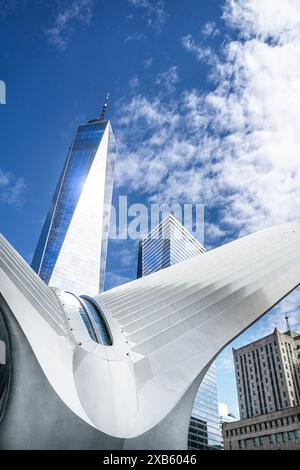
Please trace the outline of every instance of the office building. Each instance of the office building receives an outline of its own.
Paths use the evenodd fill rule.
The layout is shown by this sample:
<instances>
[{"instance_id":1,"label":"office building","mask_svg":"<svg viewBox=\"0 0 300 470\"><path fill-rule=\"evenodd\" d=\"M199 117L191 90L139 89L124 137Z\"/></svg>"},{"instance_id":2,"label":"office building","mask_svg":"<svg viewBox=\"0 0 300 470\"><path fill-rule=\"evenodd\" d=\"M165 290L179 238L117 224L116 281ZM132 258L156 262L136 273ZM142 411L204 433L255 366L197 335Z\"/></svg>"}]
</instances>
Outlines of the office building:
<instances>
[{"instance_id":1,"label":"office building","mask_svg":"<svg viewBox=\"0 0 300 470\"><path fill-rule=\"evenodd\" d=\"M276 328L273 333L243 347L233 351L235 367L240 414L242 419L233 423L223 423L222 431L225 450L253 450L257 449L266 450L274 449L291 450L300 449L300 337L299 333L291 330L287 316L287 331L283 333Z\"/></svg>"},{"instance_id":2,"label":"office building","mask_svg":"<svg viewBox=\"0 0 300 470\"><path fill-rule=\"evenodd\" d=\"M288 327L287 331L282 333L275 328L273 333L241 348L233 350L237 387L240 415L242 419L250 418L283 409L288 407L300 405L300 397L299 348L299 344L300 337L299 333L293 331Z\"/></svg>"},{"instance_id":3,"label":"office building","mask_svg":"<svg viewBox=\"0 0 300 470\"><path fill-rule=\"evenodd\" d=\"M159 225L153 229L147 237L140 241L139 245L138 260L138 277L142 277L193 257L204 253L205 249L179 222L174 216L170 214ZM222 446L218 412L218 403L216 379L216 368L214 362L203 379L198 391L194 402L188 438L188 444L189 448L198 450L207 449L220 449Z\"/></svg>"},{"instance_id":4,"label":"office building","mask_svg":"<svg viewBox=\"0 0 300 470\"><path fill-rule=\"evenodd\" d=\"M138 255L138 265L137 278L141 277L160 270L176 263L184 261L194 256L204 253L205 249L179 222L171 213L170 215L163 219L161 223L150 232L147 237L141 240L139 244Z\"/></svg>"},{"instance_id":5,"label":"office building","mask_svg":"<svg viewBox=\"0 0 300 470\"><path fill-rule=\"evenodd\" d=\"M45 220L32 262L32 267L47 284L77 293L95 294L103 290L105 272L110 215L116 154L116 145L110 122L105 119L105 113L107 105L107 96L100 118L91 120L87 123L79 126L71 146L62 172L47 216Z\"/></svg>"},{"instance_id":6,"label":"office building","mask_svg":"<svg viewBox=\"0 0 300 470\"><path fill-rule=\"evenodd\" d=\"M222 427L224 446L224 450L300 450L300 406L293 406L278 411L274 411L270 413L229 423L223 423Z\"/></svg>"},{"instance_id":7,"label":"office building","mask_svg":"<svg viewBox=\"0 0 300 470\"><path fill-rule=\"evenodd\" d=\"M220 421L218 411L218 397L217 392L216 369L215 363L213 363L205 375L201 384L197 392L193 406L188 437L188 448L192 450L219 450L223 447L221 430L220 429Z\"/></svg>"}]
</instances>

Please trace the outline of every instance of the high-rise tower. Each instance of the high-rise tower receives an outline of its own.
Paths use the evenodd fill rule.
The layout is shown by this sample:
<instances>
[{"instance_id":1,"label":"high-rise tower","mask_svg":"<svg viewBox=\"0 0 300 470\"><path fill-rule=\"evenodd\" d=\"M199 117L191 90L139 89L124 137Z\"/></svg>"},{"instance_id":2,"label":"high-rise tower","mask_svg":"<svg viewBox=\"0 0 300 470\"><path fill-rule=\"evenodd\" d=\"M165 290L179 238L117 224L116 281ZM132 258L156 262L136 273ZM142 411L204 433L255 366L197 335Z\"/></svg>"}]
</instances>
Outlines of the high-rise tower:
<instances>
[{"instance_id":1,"label":"high-rise tower","mask_svg":"<svg viewBox=\"0 0 300 470\"><path fill-rule=\"evenodd\" d=\"M140 241L138 255L138 261L137 278L141 277L157 271L205 252L204 248L179 222L174 216L170 214L156 227L145 238Z\"/></svg>"},{"instance_id":2,"label":"high-rise tower","mask_svg":"<svg viewBox=\"0 0 300 470\"><path fill-rule=\"evenodd\" d=\"M193 257L205 253L205 249L184 227L175 217L170 214L155 228L150 233L147 237L140 241L138 256L138 269L137 276L142 277ZM188 447L195 450L218 449L222 448L222 441L219 420L215 362L213 363L203 379L195 398L190 425L188 439Z\"/></svg>"},{"instance_id":3,"label":"high-rise tower","mask_svg":"<svg viewBox=\"0 0 300 470\"><path fill-rule=\"evenodd\" d=\"M69 152L52 200L36 249L31 266L47 284L77 293L95 294L103 289L105 272L110 215L116 154L116 145L111 125L105 118L108 99L107 95L100 118L91 120L87 123L79 126Z\"/></svg>"},{"instance_id":4,"label":"high-rise tower","mask_svg":"<svg viewBox=\"0 0 300 470\"><path fill-rule=\"evenodd\" d=\"M233 351L235 367L240 414L242 419L249 418L280 410L288 407L300 405L300 382L299 351L299 342L300 334L289 329L283 333L275 329L273 333L247 345Z\"/></svg>"}]
</instances>

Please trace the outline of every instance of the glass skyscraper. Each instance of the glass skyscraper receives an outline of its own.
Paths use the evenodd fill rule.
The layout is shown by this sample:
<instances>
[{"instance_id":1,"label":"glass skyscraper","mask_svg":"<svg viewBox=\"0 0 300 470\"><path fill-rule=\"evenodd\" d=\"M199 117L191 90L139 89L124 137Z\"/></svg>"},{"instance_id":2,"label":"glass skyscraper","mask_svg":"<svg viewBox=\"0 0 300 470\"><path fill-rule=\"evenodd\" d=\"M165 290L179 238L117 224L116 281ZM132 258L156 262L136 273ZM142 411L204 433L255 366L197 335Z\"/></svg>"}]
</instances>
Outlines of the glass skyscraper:
<instances>
[{"instance_id":1,"label":"glass skyscraper","mask_svg":"<svg viewBox=\"0 0 300 470\"><path fill-rule=\"evenodd\" d=\"M222 449L223 446L220 427L220 422L218 406L218 401L216 377L216 368L215 363L213 363L204 378L199 388L194 402L191 419L188 438L188 446L190 449L201 450L207 450Z\"/></svg>"},{"instance_id":2,"label":"glass skyscraper","mask_svg":"<svg viewBox=\"0 0 300 470\"><path fill-rule=\"evenodd\" d=\"M178 221L175 217L170 214L158 226L153 229L147 237L140 241L138 256L138 268L137 277L141 277L187 259L205 252L204 248Z\"/></svg>"},{"instance_id":3,"label":"glass skyscraper","mask_svg":"<svg viewBox=\"0 0 300 470\"><path fill-rule=\"evenodd\" d=\"M137 277L141 277L152 273L205 252L205 248L183 227L175 217L170 214L139 243ZM218 404L215 363L213 363L204 378L199 388L194 402L191 419L188 437L188 448L195 450L222 449L222 441L218 408Z\"/></svg>"},{"instance_id":4,"label":"glass skyscraper","mask_svg":"<svg viewBox=\"0 0 300 470\"><path fill-rule=\"evenodd\" d=\"M116 154L116 144L110 122L104 119L107 99L100 118L79 126L70 149L39 239L32 263L32 267L47 284L76 293L95 294L104 289L104 281L107 250L108 236Z\"/></svg>"}]
</instances>

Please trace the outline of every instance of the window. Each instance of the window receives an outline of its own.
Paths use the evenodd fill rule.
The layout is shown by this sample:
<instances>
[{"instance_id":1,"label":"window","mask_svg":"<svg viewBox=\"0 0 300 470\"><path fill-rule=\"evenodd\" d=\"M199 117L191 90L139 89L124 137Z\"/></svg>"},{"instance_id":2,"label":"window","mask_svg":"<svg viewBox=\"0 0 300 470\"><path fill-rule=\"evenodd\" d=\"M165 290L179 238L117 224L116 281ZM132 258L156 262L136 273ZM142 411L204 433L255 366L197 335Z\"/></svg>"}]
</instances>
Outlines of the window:
<instances>
[{"instance_id":1,"label":"window","mask_svg":"<svg viewBox=\"0 0 300 470\"><path fill-rule=\"evenodd\" d=\"M103 345L108 346L112 346L113 342L109 327L101 310L97 303L92 299L86 296L81 296L81 300L85 309L85 311L88 315L91 322L95 328L95 333L97 337L97 342Z\"/></svg>"},{"instance_id":2,"label":"window","mask_svg":"<svg viewBox=\"0 0 300 470\"><path fill-rule=\"evenodd\" d=\"M80 315L85 325L90 337L93 341L98 342L97 339L93 325L89 317L83 308L80 308Z\"/></svg>"}]
</instances>

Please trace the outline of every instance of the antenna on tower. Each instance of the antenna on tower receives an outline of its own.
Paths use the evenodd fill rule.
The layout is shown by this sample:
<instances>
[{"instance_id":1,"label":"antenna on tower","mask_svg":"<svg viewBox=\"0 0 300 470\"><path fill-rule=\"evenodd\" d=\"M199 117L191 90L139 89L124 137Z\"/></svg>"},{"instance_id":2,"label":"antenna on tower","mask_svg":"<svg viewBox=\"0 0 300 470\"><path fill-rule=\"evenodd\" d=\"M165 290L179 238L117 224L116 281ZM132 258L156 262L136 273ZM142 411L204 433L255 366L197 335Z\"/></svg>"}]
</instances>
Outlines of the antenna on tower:
<instances>
[{"instance_id":1,"label":"antenna on tower","mask_svg":"<svg viewBox=\"0 0 300 470\"><path fill-rule=\"evenodd\" d=\"M290 327L289 318L287 314L285 317L287 327L287 331L291 331Z\"/></svg>"},{"instance_id":2,"label":"antenna on tower","mask_svg":"<svg viewBox=\"0 0 300 470\"><path fill-rule=\"evenodd\" d=\"M102 108L101 114L100 117L100 121L103 121L105 119L105 115L107 110L109 98L109 93L107 93L104 104Z\"/></svg>"}]
</instances>

